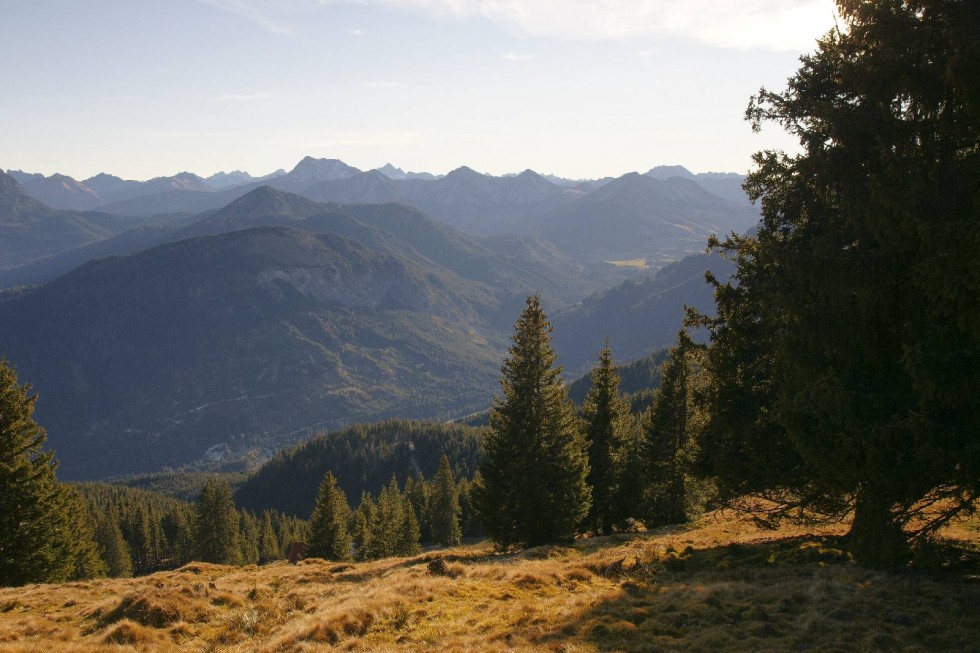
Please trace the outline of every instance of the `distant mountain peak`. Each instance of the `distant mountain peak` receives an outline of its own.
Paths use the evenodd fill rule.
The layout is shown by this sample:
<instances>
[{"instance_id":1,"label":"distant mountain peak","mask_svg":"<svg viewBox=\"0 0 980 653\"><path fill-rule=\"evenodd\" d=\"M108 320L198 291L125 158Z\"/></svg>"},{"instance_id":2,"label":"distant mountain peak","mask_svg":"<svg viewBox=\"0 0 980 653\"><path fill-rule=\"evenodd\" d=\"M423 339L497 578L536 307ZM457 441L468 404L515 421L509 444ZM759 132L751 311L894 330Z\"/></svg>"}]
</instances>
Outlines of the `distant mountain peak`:
<instances>
[{"instance_id":1,"label":"distant mountain peak","mask_svg":"<svg viewBox=\"0 0 980 653\"><path fill-rule=\"evenodd\" d=\"M375 170L390 179L404 179L406 175L405 171L393 165L389 162L383 166Z\"/></svg>"},{"instance_id":2,"label":"distant mountain peak","mask_svg":"<svg viewBox=\"0 0 980 653\"><path fill-rule=\"evenodd\" d=\"M212 219L217 218L245 215L284 215L305 217L322 211L323 207L312 200L265 185L263 185L238 198L219 211Z\"/></svg>"},{"instance_id":3,"label":"distant mountain peak","mask_svg":"<svg viewBox=\"0 0 980 653\"><path fill-rule=\"evenodd\" d=\"M307 182L311 183L319 181L326 181L351 177L362 171L349 165L337 159L318 159L311 156L305 156L286 176L290 181Z\"/></svg>"},{"instance_id":4,"label":"distant mountain peak","mask_svg":"<svg viewBox=\"0 0 980 653\"><path fill-rule=\"evenodd\" d=\"M451 171L446 175L445 179L458 178L484 178L488 176L478 172L469 167L464 165L457 168Z\"/></svg>"},{"instance_id":5,"label":"distant mountain peak","mask_svg":"<svg viewBox=\"0 0 980 653\"><path fill-rule=\"evenodd\" d=\"M645 175L651 177L662 180L672 177L679 177L692 179L696 176L683 166L679 165L660 165L649 170Z\"/></svg>"}]
</instances>

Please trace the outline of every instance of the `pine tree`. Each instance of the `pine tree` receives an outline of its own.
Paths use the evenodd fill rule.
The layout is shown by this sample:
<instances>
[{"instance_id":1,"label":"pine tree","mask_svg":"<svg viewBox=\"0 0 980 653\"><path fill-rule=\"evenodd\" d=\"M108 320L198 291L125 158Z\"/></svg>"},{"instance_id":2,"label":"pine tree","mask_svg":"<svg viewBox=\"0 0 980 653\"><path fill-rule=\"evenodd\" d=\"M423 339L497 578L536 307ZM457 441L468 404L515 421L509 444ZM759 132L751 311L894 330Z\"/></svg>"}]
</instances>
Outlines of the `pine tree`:
<instances>
[{"instance_id":1,"label":"pine tree","mask_svg":"<svg viewBox=\"0 0 980 653\"><path fill-rule=\"evenodd\" d=\"M588 464L584 441L567 390L560 377L561 371L550 343L552 330L536 296L532 296L516 325L511 347L502 367L501 387L503 396L494 398L488 431L484 441L486 461L481 467L481 481L473 487L474 504L487 534L500 546L526 545L533 546L555 540L573 538L590 505L590 492L587 484Z\"/></svg>"},{"instance_id":2,"label":"pine tree","mask_svg":"<svg viewBox=\"0 0 980 653\"><path fill-rule=\"evenodd\" d=\"M41 450L47 434L32 418L37 395L31 395L29 385L19 386L14 370L4 360L0 360L0 586L14 586L35 582L56 582L68 579L77 569L77 549L73 540L77 532L71 499L56 479L54 453Z\"/></svg>"},{"instance_id":3,"label":"pine tree","mask_svg":"<svg viewBox=\"0 0 980 653\"><path fill-rule=\"evenodd\" d=\"M405 504L394 474L388 485L380 490L370 525L370 540L367 552L367 559L377 559L399 555L402 532L404 528L405 518L404 514Z\"/></svg>"},{"instance_id":4,"label":"pine tree","mask_svg":"<svg viewBox=\"0 0 980 653\"><path fill-rule=\"evenodd\" d=\"M114 578L127 578L132 576L133 570L128 547L125 542L118 524L118 517L111 511L96 517L95 540L102 558L106 564L108 576Z\"/></svg>"},{"instance_id":5,"label":"pine tree","mask_svg":"<svg viewBox=\"0 0 980 653\"><path fill-rule=\"evenodd\" d=\"M72 486L62 486L65 496L65 501L67 509L72 518L70 525L70 535L67 555L74 559L74 566L68 580L77 580L104 577L108 575L108 568L101 556L96 541L95 523L91 513L80 492Z\"/></svg>"},{"instance_id":6,"label":"pine tree","mask_svg":"<svg viewBox=\"0 0 980 653\"><path fill-rule=\"evenodd\" d=\"M626 450L630 437L630 420L629 409L619 393L619 379L607 339L598 361L591 374L591 385L583 406L583 416L586 423L585 437L588 444L589 468L588 483L591 489L592 503L584 524L588 530L599 535L611 534L615 525L622 525L631 514L632 506L626 505L620 491L620 480L624 470Z\"/></svg>"},{"instance_id":7,"label":"pine tree","mask_svg":"<svg viewBox=\"0 0 980 653\"><path fill-rule=\"evenodd\" d=\"M210 478L202 490L196 506L195 537L199 559L205 562L221 564L238 565L242 563L241 553L239 516L234 504L230 487L226 481Z\"/></svg>"},{"instance_id":8,"label":"pine tree","mask_svg":"<svg viewBox=\"0 0 980 653\"><path fill-rule=\"evenodd\" d=\"M279 541L274 528L270 511L264 511L263 513L259 539L259 551L260 555L259 560L259 564L267 564L282 558L282 552Z\"/></svg>"},{"instance_id":9,"label":"pine tree","mask_svg":"<svg viewBox=\"0 0 980 653\"><path fill-rule=\"evenodd\" d=\"M320 485L316 503L310 521L310 536L307 549L308 555L329 560L350 560L352 541L347 529L350 511L346 496L337 486L336 480L332 473L328 471Z\"/></svg>"},{"instance_id":10,"label":"pine tree","mask_svg":"<svg viewBox=\"0 0 980 653\"><path fill-rule=\"evenodd\" d=\"M646 413L643 422L647 480L644 521L648 527L684 523L698 516L702 511L705 499L705 484L692 476L691 470L696 450L696 431L699 420L694 408L695 373L694 362L696 346L685 332L681 330L676 344L661 368L661 383L656 391L653 403Z\"/></svg>"},{"instance_id":11,"label":"pine tree","mask_svg":"<svg viewBox=\"0 0 980 653\"><path fill-rule=\"evenodd\" d=\"M739 268L733 283L718 287L719 321L712 323L712 371L718 385L709 402L713 409L736 416L734 433L748 438L725 436L723 422L707 431L710 469L727 486L739 486L763 497L767 513L798 515L801 508L839 519L853 513L848 543L857 560L874 565L900 565L908 560L909 545L930 536L959 513L972 511L980 491L980 392L980 328L980 268L976 265L980 228L977 181L980 177L980 70L977 43L980 3L927 0L837 0L842 26L823 37L782 92L761 91L745 112L756 131L765 122L777 123L800 140L800 153L759 152L745 189L762 203L762 222L755 236L727 240L720 248L734 254ZM752 341L766 346L759 368L751 363ZM726 384L738 367L751 373ZM732 297L747 299L733 310ZM750 282L750 292L740 293L743 281Z\"/></svg>"},{"instance_id":12,"label":"pine tree","mask_svg":"<svg viewBox=\"0 0 980 653\"><path fill-rule=\"evenodd\" d=\"M240 521L239 526L240 530L241 558L244 564L258 564L259 560L259 528L257 520L254 514L249 511L243 510L240 514Z\"/></svg>"},{"instance_id":13,"label":"pine tree","mask_svg":"<svg viewBox=\"0 0 980 653\"><path fill-rule=\"evenodd\" d=\"M418 520L421 541L427 542L432 541L431 518L430 498L431 486L420 472L416 477L409 477L405 484L404 493L410 500Z\"/></svg>"},{"instance_id":14,"label":"pine tree","mask_svg":"<svg viewBox=\"0 0 980 653\"><path fill-rule=\"evenodd\" d=\"M363 492L360 502L350 521L350 530L354 552L354 558L359 561L368 560L371 547L371 525L375 519L374 515L376 508L374 501L368 493Z\"/></svg>"},{"instance_id":15,"label":"pine tree","mask_svg":"<svg viewBox=\"0 0 980 653\"><path fill-rule=\"evenodd\" d=\"M461 512L456 483L447 457L444 453L440 460L439 468L432 482L430 497L430 507L432 539L435 543L444 546L458 546L461 538L460 518Z\"/></svg>"},{"instance_id":16,"label":"pine tree","mask_svg":"<svg viewBox=\"0 0 980 653\"><path fill-rule=\"evenodd\" d=\"M420 539L420 531L419 524L414 507L408 495L404 495L403 501L402 520L400 524L395 554L401 556L408 556L415 555L421 552Z\"/></svg>"}]
</instances>

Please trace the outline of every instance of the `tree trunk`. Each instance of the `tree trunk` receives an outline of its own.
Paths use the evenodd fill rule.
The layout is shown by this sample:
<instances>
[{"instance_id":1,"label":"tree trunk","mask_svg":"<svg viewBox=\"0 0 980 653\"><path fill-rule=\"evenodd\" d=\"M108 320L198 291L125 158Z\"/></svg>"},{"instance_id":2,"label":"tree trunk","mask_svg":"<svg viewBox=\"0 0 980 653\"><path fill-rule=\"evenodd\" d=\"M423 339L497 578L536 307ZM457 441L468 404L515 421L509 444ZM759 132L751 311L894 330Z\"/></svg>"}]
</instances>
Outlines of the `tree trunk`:
<instances>
[{"instance_id":1,"label":"tree trunk","mask_svg":"<svg viewBox=\"0 0 980 653\"><path fill-rule=\"evenodd\" d=\"M858 493L851 529L846 536L850 551L860 564L871 567L898 567L908 562L910 555L909 543L899 524L896 523L889 509L890 503L883 493L872 487L864 487Z\"/></svg>"}]
</instances>

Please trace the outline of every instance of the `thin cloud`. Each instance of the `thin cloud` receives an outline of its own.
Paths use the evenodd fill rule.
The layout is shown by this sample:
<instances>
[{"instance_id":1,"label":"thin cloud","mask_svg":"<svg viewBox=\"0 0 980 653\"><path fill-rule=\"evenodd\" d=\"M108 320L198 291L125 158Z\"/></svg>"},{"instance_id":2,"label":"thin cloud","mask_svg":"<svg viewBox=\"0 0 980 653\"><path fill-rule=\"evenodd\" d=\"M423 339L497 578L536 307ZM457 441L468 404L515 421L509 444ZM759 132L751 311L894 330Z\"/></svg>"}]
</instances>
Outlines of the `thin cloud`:
<instances>
[{"instance_id":1,"label":"thin cloud","mask_svg":"<svg viewBox=\"0 0 980 653\"><path fill-rule=\"evenodd\" d=\"M363 36L365 34L364 30L356 28L355 28L348 30L349 35L356 38L359 37Z\"/></svg>"},{"instance_id":2,"label":"thin cloud","mask_svg":"<svg viewBox=\"0 0 980 653\"><path fill-rule=\"evenodd\" d=\"M283 8L290 12L292 2L287 1L280 3L268 0L198 0L199 2L230 13L246 20L266 31L282 36L289 37L293 35L294 29L282 21Z\"/></svg>"},{"instance_id":3,"label":"thin cloud","mask_svg":"<svg viewBox=\"0 0 980 653\"><path fill-rule=\"evenodd\" d=\"M570 41L608 41L670 36L684 38L712 46L744 49L755 48L782 51L812 50L814 40L834 24L835 8L833 0L741 0L737 2L719 2L715 0L318 0L322 5L339 4L372 5L412 10L445 18L490 20L527 35Z\"/></svg>"},{"instance_id":4,"label":"thin cloud","mask_svg":"<svg viewBox=\"0 0 980 653\"><path fill-rule=\"evenodd\" d=\"M519 63L526 62L534 58L535 54L525 53L519 53L509 52L502 56L505 59L512 62Z\"/></svg>"}]
</instances>

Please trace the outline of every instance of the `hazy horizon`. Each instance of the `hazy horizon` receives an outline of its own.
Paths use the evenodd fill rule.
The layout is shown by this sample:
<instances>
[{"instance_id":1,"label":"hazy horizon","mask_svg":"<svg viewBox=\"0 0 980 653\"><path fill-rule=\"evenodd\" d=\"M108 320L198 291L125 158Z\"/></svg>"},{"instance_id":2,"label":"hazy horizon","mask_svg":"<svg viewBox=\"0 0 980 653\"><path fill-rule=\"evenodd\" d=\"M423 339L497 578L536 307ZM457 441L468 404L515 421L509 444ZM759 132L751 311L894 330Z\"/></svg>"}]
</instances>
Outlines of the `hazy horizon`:
<instances>
[{"instance_id":1,"label":"hazy horizon","mask_svg":"<svg viewBox=\"0 0 980 653\"><path fill-rule=\"evenodd\" d=\"M0 82L9 91L0 111L1 168L87 178L104 171L129 179L148 179L187 170L205 176L221 171L244 170L256 176L292 166L305 156L339 159L366 171L390 163L404 170L443 174L462 165L497 176L527 169L572 179L612 177L658 165L683 165L693 172L746 172L753 152L767 148L795 149L793 140L776 128L755 135L742 117L750 96L763 86L779 90L818 38L835 24L830 0L748 1L735 5L671 0L513 0L506 2L486 0L180 0L136 5L119 0L29 2L14 0L0 25L0 52L11 65L0 71Z\"/></svg>"}]
</instances>

